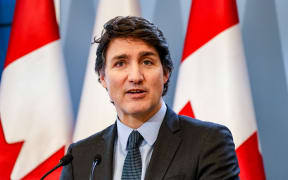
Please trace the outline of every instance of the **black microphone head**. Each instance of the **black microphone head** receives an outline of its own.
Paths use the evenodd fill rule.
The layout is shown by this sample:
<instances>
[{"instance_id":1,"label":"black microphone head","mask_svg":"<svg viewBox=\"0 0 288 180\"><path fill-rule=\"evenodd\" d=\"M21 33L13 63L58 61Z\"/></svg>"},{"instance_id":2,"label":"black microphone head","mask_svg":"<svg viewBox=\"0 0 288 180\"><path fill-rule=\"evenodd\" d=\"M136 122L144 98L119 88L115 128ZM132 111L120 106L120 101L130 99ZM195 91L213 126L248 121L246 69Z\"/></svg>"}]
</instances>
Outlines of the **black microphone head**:
<instances>
[{"instance_id":1,"label":"black microphone head","mask_svg":"<svg viewBox=\"0 0 288 180\"><path fill-rule=\"evenodd\" d=\"M66 155L60 159L61 166L64 166L68 164L73 160L73 156L70 154L68 154Z\"/></svg>"},{"instance_id":2,"label":"black microphone head","mask_svg":"<svg viewBox=\"0 0 288 180\"><path fill-rule=\"evenodd\" d=\"M97 162L97 164L101 164L100 163L102 159L101 155L100 154L96 154L94 158L94 162L98 161Z\"/></svg>"}]
</instances>

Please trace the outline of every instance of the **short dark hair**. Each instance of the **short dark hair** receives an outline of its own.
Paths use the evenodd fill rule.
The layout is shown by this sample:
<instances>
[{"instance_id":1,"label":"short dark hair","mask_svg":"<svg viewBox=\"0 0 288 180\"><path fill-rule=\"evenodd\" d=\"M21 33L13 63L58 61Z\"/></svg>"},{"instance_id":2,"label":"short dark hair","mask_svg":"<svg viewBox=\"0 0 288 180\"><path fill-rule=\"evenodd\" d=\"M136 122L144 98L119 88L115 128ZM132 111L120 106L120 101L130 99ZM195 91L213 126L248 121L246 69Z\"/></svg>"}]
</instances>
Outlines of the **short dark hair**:
<instances>
[{"instance_id":1,"label":"short dark hair","mask_svg":"<svg viewBox=\"0 0 288 180\"><path fill-rule=\"evenodd\" d=\"M119 16L108 21L105 25L100 38L94 39L94 43L99 43L96 53L97 56L96 61L95 70L100 77L100 73L104 73L105 65L105 61L106 53L108 46L112 39L119 38L133 38L142 40L148 44L154 47L158 53L163 67L164 74L169 73L169 76L167 81L164 85L162 96L166 94L168 89L168 85L173 68L173 64L171 58L167 42L162 32L157 26L143 18L140 17L130 16L125 17Z\"/></svg>"}]
</instances>

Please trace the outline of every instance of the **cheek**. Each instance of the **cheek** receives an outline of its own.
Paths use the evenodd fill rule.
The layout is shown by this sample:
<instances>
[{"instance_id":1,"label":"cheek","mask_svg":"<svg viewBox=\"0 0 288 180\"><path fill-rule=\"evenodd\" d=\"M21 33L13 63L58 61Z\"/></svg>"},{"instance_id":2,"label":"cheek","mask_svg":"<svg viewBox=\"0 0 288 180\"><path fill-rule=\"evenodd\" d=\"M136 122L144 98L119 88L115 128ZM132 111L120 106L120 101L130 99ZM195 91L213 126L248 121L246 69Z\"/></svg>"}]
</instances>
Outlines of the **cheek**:
<instances>
[{"instance_id":1,"label":"cheek","mask_svg":"<svg viewBox=\"0 0 288 180\"><path fill-rule=\"evenodd\" d=\"M118 77L120 76L108 76L110 77L106 79L106 83L109 94L113 96L113 95L118 93L121 92L122 88L123 90L121 78Z\"/></svg>"},{"instance_id":2,"label":"cheek","mask_svg":"<svg viewBox=\"0 0 288 180\"><path fill-rule=\"evenodd\" d=\"M152 86L156 89L159 89L159 92L162 92L164 85L167 80L165 77L166 76L162 76L162 72L157 73L156 75L152 76L150 83L151 82L152 82Z\"/></svg>"}]
</instances>

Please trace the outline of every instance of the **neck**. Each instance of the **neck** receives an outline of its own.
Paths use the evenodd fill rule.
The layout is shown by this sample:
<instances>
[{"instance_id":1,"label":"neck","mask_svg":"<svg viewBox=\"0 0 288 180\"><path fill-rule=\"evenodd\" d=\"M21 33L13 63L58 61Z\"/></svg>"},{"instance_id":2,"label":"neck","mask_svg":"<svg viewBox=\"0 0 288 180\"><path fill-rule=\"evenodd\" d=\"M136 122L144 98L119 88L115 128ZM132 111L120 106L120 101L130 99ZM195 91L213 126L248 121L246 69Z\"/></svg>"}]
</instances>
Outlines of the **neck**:
<instances>
[{"instance_id":1,"label":"neck","mask_svg":"<svg viewBox=\"0 0 288 180\"><path fill-rule=\"evenodd\" d=\"M138 129L140 127L147 121L157 113L160 109L162 105L162 102L160 102L158 106L152 110L148 112L133 114L134 115L128 114L130 115L124 114L118 114L120 121L124 124L133 129Z\"/></svg>"},{"instance_id":2,"label":"neck","mask_svg":"<svg viewBox=\"0 0 288 180\"><path fill-rule=\"evenodd\" d=\"M120 119L121 122L127 126L133 129L137 129L143 125L147 120L145 121L142 120L137 118L124 118L126 119L121 120L123 119Z\"/></svg>"}]
</instances>

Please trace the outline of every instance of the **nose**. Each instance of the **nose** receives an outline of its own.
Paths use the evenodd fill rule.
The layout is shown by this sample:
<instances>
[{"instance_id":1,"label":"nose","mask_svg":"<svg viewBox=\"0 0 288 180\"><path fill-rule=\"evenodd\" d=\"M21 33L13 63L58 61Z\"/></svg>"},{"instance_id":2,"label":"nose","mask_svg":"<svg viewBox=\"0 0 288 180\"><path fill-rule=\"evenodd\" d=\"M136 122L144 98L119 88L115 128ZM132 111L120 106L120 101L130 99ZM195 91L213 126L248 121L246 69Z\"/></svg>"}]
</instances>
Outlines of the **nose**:
<instances>
[{"instance_id":1,"label":"nose","mask_svg":"<svg viewBox=\"0 0 288 180\"><path fill-rule=\"evenodd\" d=\"M143 73L141 69L138 65L134 65L129 68L128 78L129 82L136 84L140 84L144 79L144 77Z\"/></svg>"}]
</instances>

